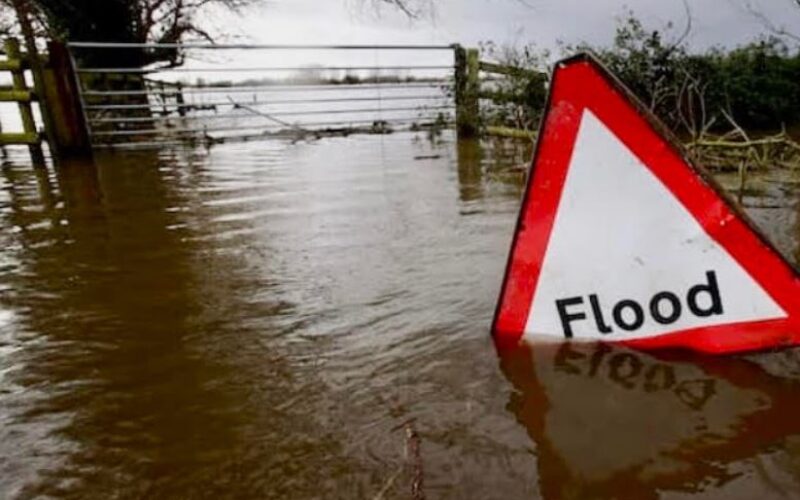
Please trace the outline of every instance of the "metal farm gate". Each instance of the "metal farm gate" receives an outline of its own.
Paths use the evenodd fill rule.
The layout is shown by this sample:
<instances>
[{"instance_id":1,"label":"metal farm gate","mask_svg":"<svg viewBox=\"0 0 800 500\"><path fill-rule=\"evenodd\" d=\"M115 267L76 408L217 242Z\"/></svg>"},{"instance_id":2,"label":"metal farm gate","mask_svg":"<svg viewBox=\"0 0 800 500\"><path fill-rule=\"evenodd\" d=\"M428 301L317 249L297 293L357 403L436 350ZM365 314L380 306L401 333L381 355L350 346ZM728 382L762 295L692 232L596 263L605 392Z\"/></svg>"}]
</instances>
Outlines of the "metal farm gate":
<instances>
[{"instance_id":1,"label":"metal farm gate","mask_svg":"<svg viewBox=\"0 0 800 500\"><path fill-rule=\"evenodd\" d=\"M210 143L273 137L302 137L359 133L386 133L399 130L419 130L448 127L454 123L454 46L402 46L195 44L137 44L74 42L68 45L73 57L80 95L92 144L96 147L154 146L173 143L198 142ZM115 60L107 53L124 55L126 50L146 53L158 51L180 51L182 63L173 67L99 67L85 65L87 60Z\"/></svg>"}]
</instances>

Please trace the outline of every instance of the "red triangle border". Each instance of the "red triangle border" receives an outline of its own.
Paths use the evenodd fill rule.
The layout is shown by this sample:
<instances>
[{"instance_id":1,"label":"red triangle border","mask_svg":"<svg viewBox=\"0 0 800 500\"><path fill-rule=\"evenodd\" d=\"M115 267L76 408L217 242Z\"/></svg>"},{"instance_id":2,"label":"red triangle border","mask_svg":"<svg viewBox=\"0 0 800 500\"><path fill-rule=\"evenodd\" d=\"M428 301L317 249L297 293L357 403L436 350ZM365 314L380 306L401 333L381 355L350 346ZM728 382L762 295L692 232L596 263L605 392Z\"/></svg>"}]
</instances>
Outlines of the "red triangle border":
<instances>
[{"instance_id":1,"label":"red triangle border","mask_svg":"<svg viewBox=\"0 0 800 500\"><path fill-rule=\"evenodd\" d=\"M736 260L789 315L783 319L720 325L680 331L659 336L622 342L640 348L684 348L713 353L759 350L800 342L800 280L795 270L754 226L751 221L730 202L707 173L693 163L660 122L650 113L592 56L584 54L557 63L528 179L492 327L493 334L499 345L517 345L522 337L559 203L583 111L587 108L616 135L691 213L708 234Z\"/></svg>"}]
</instances>

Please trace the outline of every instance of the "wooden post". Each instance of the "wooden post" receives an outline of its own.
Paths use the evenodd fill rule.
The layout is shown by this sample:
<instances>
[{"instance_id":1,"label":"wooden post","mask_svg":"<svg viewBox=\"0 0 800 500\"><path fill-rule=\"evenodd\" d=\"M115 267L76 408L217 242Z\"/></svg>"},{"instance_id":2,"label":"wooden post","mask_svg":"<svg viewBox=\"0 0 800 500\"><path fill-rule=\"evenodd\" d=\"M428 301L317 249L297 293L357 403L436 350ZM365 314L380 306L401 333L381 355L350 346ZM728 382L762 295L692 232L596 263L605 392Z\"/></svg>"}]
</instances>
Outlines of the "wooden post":
<instances>
[{"instance_id":1,"label":"wooden post","mask_svg":"<svg viewBox=\"0 0 800 500\"><path fill-rule=\"evenodd\" d=\"M454 47L455 55L455 89L457 133L459 138L466 138L475 137L479 131L479 103L478 99L479 89L479 54L477 49L465 49L458 45Z\"/></svg>"},{"instance_id":2,"label":"wooden post","mask_svg":"<svg viewBox=\"0 0 800 500\"><path fill-rule=\"evenodd\" d=\"M456 122L457 134L459 138L463 136L463 125L465 121L464 111L463 107L465 98L466 86L466 51L461 45L454 45L454 97L456 108Z\"/></svg>"},{"instance_id":3,"label":"wooden post","mask_svg":"<svg viewBox=\"0 0 800 500\"><path fill-rule=\"evenodd\" d=\"M467 49L467 84L466 93L467 99L465 103L466 109L469 117L473 135L478 135L480 125L479 102L479 53L478 49Z\"/></svg>"},{"instance_id":4,"label":"wooden post","mask_svg":"<svg viewBox=\"0 0 800 500\"><path fill-rule=\"evenodd\" d=\"M52 41L48 43L49 60L48 65L44 72L44 99L51 114L52 130L52 139L56 144L61 157L90 157L92 153L91 143L87 120L82 102L78 77L74 67L73 61L67 47L63 43Z\"/></svg>"},{"instance_id":5,"label":"wooden post","mask_svg":"<svg viewBox=\"0 0 800 500\"><path fill-rule=\"evenodd\" d=\"M176 98L177 108L178 112L181 117L185 117L186 115L185 102L183 92L183 86L181 82L177 82L177 89Z\"/></svg>"},{"instance_id":6,"label":"wooden post","mask_svg":"<svg viewBox=\"0 0 800 500\"><path fill-rule=\"evenodd\" d=\"M44 166L44 159L29 98L28 100L18 100L18 107L20 114L24 132L23 136L15 139L25 139L28 144L30 152L34 165ZM7 38L4 43L5 51L8 59L21 61L21 54L19 45L19 41L15 38ZM28 92L28 90L22 68L12 72L13 91L18 92ZM4 135L9 138L9 133Z\"/></svg>"},{"instance_id":7,"label":"wooden post","mask_svg":"<svg viewBox=\"0 0 800 500\"><path fill-rule=\"evenodd\" d=\"M165 90L165 85L163 81L159 81L160 98L162 102L162 116L167 116L169 115L167 98L168 100L168 95Z\"/></svg>"},{"instance_id":8,"label":"wooden post","mask_svg":"<svg viewBox=\"0 0 800 500\"><path fill-rule=\"evenodd\" d=\"M457 106L463 102L465 85L466 83L466 50L461 46L457 44L453 46L454 54L454 82L455 80L454 92L455 102Z\"/></svg>"},{"instance_id":9,"label":"wooden post","mask_svg":"<svg viewBox=\"0 0 800 500\"><path fill-rule=\"evenodd\" d=\"M5 146L5 144L1 139L0 142L0 155L3 159L7 159L8 157L8 152ZM0 138L4 135L2 131L2 122L0 122Z\"/></svg>"}]
</instances>

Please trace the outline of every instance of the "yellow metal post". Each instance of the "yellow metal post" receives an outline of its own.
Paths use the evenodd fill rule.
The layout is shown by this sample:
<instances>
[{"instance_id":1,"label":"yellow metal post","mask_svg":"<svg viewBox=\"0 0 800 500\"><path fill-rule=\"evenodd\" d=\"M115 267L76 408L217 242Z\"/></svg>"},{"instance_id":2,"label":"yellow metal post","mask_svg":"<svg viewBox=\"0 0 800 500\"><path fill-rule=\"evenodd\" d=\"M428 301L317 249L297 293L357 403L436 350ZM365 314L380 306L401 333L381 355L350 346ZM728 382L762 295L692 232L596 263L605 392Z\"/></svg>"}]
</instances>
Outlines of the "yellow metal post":
<instances>
[{"instance_id":1,"label":"yellow metal post","mask_svg":"<svg viewBox=\"0 0 800 500\"><path fill-rule=\"evenodd\" d=\"M44 165L44 157L42 153L40 141L31 107L30 91L28 90L23 70L11 70L12 76L13 90L9 93L16 93L18 97L27 97L23 99L13 99L17 101L24 132L23 134L1 134L0 141L4 144L28 144L34 165ZM21 61L21 54L18 40L14 38L7 38L4 43L6 54L9 61Z\"/></svg>"},{"instance_id":2,"label":"yellow metal post","mask_svg":"<svg viewBox=\"0 0 800 500\"><path fill-rule=\"evenodd\" d=\"M39 107L45 128L45 132L50 150L53 157L58 157L58 145L53 138L53 130L52 117L48 108L47 100L43 98L44 94L44 71L42 62L39 55L35 40L35 36L31 22L28 0L11 0L15 8L27 50L27 63L31 70L33 77L33 85L39 99Z\"/></svg>"}]
</instances>

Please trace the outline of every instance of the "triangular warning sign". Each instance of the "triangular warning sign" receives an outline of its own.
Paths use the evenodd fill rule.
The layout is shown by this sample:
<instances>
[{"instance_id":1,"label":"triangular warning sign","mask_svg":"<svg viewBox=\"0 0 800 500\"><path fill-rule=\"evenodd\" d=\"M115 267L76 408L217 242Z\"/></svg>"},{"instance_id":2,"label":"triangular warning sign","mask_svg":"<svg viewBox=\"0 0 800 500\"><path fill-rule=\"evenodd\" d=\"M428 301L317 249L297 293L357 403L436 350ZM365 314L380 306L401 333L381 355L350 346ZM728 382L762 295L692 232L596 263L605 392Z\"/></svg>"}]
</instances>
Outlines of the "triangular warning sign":
<instances>
[{"instance_id":1,"label":"triangular warning sign","mask_svg":"<svg viewBox=\"0 0 800 500\"><path fill-rule=\"evenodd\" d=\"M643 347L683 347L716 353L744 351L800 342L800 282L794 270L736 209L729 204L705 172L693 165L650 113L646 112L623 86L590 56L582 55L557 64L493 326L495 337L501 344L516 344L521 338L535 336L624 342Z\"/></svg>"}]
</instances>

